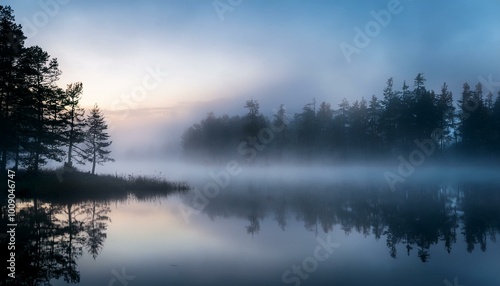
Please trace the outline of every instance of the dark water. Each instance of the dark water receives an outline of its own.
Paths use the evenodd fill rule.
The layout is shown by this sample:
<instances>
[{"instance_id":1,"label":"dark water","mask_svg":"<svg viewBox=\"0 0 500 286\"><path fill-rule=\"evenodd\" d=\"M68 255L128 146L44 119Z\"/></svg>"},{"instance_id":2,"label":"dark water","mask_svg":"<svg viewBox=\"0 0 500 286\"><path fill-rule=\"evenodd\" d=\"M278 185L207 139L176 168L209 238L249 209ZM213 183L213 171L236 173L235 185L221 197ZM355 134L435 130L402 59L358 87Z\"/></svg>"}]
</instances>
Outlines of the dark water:
<instances>
[{"instance_id":1,"label":"dark water","mask_svg":"<svg viewBox=\"0 0 500 286\"><path fill-rule=\"evenodd\" d=\"M392 192L384 182L376 180L318 180L284 176L279 179L261 178L233 180L226 186L210 189L202 196L204 184L186 194L140 199L133 197L120 201L93 201L68 203L33 200L18 203L17 252L16 282L20 285L65 285L74 283L81 285L340 285L500 285L499 265L500 246L494 241L500 230L500 184L494 180L482 181L452 180L407 181Z\"/></svg>"}]
</instances>

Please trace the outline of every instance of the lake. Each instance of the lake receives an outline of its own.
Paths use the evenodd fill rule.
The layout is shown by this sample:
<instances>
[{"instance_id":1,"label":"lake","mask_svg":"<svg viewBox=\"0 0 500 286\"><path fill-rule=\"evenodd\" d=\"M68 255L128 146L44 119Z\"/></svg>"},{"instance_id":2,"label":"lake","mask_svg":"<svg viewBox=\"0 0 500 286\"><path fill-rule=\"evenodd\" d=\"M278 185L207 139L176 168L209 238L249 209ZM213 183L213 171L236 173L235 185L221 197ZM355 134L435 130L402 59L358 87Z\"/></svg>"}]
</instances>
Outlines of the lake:
<instances>
[{"instance_id":1,"label":"lake","mask_svg":"<svg viewBox=\"0 0 500 286\"><path fill-rule=\"evenodd\" d=\"M160 196L138 198L131 195L126 199L115 201L56 202L34 200L18 201L17 254L17 281L24 285L43 285L44 281L56 285L202 285L500 285L498 270L500 258L500 245L494 241L500 230L500 182L497 178L498 170L483 171L480 176L465 168L445 173L430 169L407 178L391 189L380 169L347 168L308 173L295 169L240 169L235 165L201 170L188 181L194 188L189 191Z\"/></svg>"}]
</instances>

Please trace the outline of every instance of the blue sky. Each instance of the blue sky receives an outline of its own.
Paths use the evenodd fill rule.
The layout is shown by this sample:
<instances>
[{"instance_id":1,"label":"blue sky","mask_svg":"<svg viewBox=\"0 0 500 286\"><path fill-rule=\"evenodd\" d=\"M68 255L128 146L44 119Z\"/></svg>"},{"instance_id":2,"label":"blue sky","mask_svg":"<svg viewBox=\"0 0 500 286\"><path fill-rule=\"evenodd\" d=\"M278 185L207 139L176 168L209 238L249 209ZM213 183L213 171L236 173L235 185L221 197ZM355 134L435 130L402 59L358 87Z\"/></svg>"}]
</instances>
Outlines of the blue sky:
<instances>
[{"instance_id":1,"label":"blue sky","mask_svg":"<svg viewBox=\"0 0 500 286\"><path fill-rule=\"evenodd\" d=\"M500 81L500 16L500 0L474 1L470 0L446 1L415 0L331 1L293 0L222 0L130 1L60 0L23 1L3 0L1 5L10 5L14 10L17 22L22 24L28 37L27 45L39 45L59 60L62 75L59 85L80 81L84 84L83 105L90 106L96 103L123 120L150 108L164 108L162 118L150 116L150 120L174 121L184 114L196 114L195 120L210 112L235 114L242 112L244 101L252 97L260 101L262 111L269 112L284 102L290 111L296 111L312 100L331 102L335 108L344 97L351 101L376 94L380 97L387 79L393 76L398 89L405 79L411 86L417 73L423 72L428 80L426 86L437 91L445 80L457 99L464 81L473 85L482 77ZM398 14L390 13L391 20L371 32L369 44L347 60L339 46L343 43L355 46L356 26L363 31L375 20L372 12L388 11L391 5L398 8ZM151 77L151 70L161 70L159 81ZM215 8L214 3L230 9L222 13ZM170 109L177 115L166 115Z\"/></svg>"},{"instance_id":2,"label":"blue sky","mask_svg":"<svg viewBox=\"0 0 500 286\"><path fill-rule=\"evenodd\" d=\"M36 2L2 1L14 9L17 21L22 24L30 37L28 44L41 46L60 61L62 71L61 84L82 80L86 88L87 105L98 99L104 107L110 108L113 101L134 88L147 73L146 69L157 65L169 75L157 90L150 91L146 99L136 105L143 107L173 106L180 102L203 101L249 94L280 91L274 96L290 99L285 93L289 84L292 95L300 84L305 91L310 90L311 94L295 95L288 105L304 104L313 97L337 103L342 97L357 99L379 93L388 77L394 77L397 85L402 85L403 80L411 81L419 71L427 75L429 88L437 89L443 81L448 81L451 88L459 92L463 81L477 81L478 76L498 73L500 38L499 1L318 1L304 0L272 1L268 0L172 1L108 1L48 0ZM355 26L363 30L367 23L374 20L371 11L377 12L399 2L401 13L392 15L389 24L381 29L358 54L353 54L349 64L339 46L343 42L354 46ZM230 10L217 12L214 3L237 4ZM49 15L45 25L36 25L44 22L39 13L49 14L43 7L55 12Z\"/></svg>"}]
</instances>

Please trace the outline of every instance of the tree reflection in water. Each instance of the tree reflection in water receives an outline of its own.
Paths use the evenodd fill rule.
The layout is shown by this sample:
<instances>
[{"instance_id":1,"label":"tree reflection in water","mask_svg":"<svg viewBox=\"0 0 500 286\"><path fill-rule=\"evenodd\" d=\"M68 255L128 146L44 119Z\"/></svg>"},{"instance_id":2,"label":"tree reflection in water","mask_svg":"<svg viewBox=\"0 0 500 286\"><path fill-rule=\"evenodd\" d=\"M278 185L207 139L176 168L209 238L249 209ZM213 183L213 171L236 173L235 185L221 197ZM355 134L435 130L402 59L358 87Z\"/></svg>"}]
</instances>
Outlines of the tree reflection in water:
<instances>
[{"instance_id":1,"label":"tree reflection in water","mask_svg":"<svg viewBox=\"0 0 500 286\"><path fill-rule=\"evenodd\" d=\"M405 184L405 188L392 192L382 185L366 184L324 184L318 183L307 185L262 182L262 186L247 181L238 188L236 183L211 201L202 211L211 219L236 217L248 222L244 227L247 233L253 236L260 234L262 221L268 218L274 219L281 230L285 231L296 221L304 225L305 229L317 233L322 230L326 233L341 230L348 236L353 231L379 240L384 238L390 256L396 259L402 252L409 256L414 254L424 263L431 259L431 246L440 245L450 254L458 240L466 241L466 251L471 252L476 248L486 251L488 242L495 241L496 235L500 230L500 199L499 186L494 184L465 184L455 185L433 184ZM77 263L85 252L96 259L104 246L108 224L111 220L109 203L95 200L83 202L52 202L33 199L28 202L18 204L16 239L16 285L48 285L52 279L62 279L67 283L79 283L80 275ZM2 213L1 233L6 233L7 209L4 200L1 207ZM191 203L195 193L189 192L179 197L186 204ZM6 278L7 272L5 267L0 272ZM6 252L7 247L2 247L2 253Z\"/></svg>"},{"instance_id":2,"label":"tree reflection in water","mask_svg":"<svg viewBox=\"0 0 500 286\"><path fill-rule=\"evenodd\" d=\"M12 282L18 285L49 285L52 279L63 279L67 283L79 283L80 277L77 261L83 254L83 247L95 258L102 249L106 236L106 231L109 220L110 207L108 203L94 201L79 203L61 203L40 202L37 198L27 203L23 203L18 206L16 237L16 279Z\"/></svg>"},{"instance_id":3,"label":"tree reflection in water","mask_svg":"<svg viewBox=\"0 0 500 286\"><path fill-rule=\"evenodd\" d=\"M405 247L407 256L415 252L422 262L428 262L431 257L430 246L442 244L449 254L457 241L458 234L462 234L469 253L479 244L481 251L486 251L488 239L494 242L497 234L500 230L500 199L499 186L492 184L467 184L455 185L433 184L406 184L406 187L394 192L381 185L341 184L333 186L316 184L312 186L282 185L263 184L259 189L253 182L230 189L211 201L202 211L213 220L217 218L238 217L250 221L246 228L247 232L253 236L259 232L261 220L273 215L280 228L285 231L290 216L303 223L307 230L315 232L321 229L326 233L331 232L336 225L347 234L355 231L366 236L372 235L378 240L385 237L390 256L397 259L399 246ZM192 195L184 197L184 203L189 204L192 200Z\"/></svg>"}]
</instances>

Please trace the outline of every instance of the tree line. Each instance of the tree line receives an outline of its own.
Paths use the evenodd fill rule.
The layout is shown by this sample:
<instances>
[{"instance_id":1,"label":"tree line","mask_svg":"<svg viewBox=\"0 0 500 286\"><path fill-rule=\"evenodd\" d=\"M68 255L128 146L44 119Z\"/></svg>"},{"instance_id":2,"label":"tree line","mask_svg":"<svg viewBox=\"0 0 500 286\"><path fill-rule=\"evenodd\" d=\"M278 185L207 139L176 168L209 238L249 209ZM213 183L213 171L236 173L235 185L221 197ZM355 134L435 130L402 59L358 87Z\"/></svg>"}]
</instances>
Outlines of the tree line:
<instances>
[{"instance_id":1,"label":"tree line","mask_svg":"<svg viewBox=\"0 0 500 286\"><path fill-rule=\"evenodd\" d=\"M74 161L83 165L86 161L92 163L92 173L95 173L95 165L114 160L109 157L110 152L108 148L112 142L110 141L104 116L96 103L86 117L84 109L79 106L83 91L83 86L80 82L68 84L65 90L57 86L61 73L57 59L52 57L39 46L25 47L24 42L26 38L23 33L21 25L15 23L12 9L8 6L0 6L0 157L0 169L5 170L10 163L16 170L21 167L36 173L50 160L61 162L65 161L66 166L72 166Z\"/></svg>"},{"instance_id":2,"label":"tree line","mask_svg":"<svg viewBox=\"0 0 500 286\"><path fill-rule=\"evenodd\" d=\"M297 157L303 159L364 159L376 157L381 158L413 150L417 147L414 141L419 140L434 139L434 153L453 157L471 155L487 156L500 154L500 92L496 97L490 92L485 94L480 82L473 88L467 83L463 83L463 90L456 103L445 82L439 92L427 89L425 76L421 72L415 77L412 88L405 81L399 90L395 88L393 78L388 79L380 99L374 94L369 101L363 98L351 103L344 98L336 109L325 101L317 105L315 100L304 105L302 112L288 116L283 104L270 119L259 112L259 103L253 99L246 101L247 114L240 116L220 116L210 113L204 119L185 130L182 139L183 149L187 155L214 159L219 156L240 154L252 159L257 151L265 158L281 159L284 155ZM282 126L278 132L265 132L273 126Z\"/></svg>"}]
</instances>

